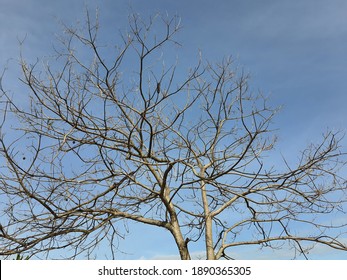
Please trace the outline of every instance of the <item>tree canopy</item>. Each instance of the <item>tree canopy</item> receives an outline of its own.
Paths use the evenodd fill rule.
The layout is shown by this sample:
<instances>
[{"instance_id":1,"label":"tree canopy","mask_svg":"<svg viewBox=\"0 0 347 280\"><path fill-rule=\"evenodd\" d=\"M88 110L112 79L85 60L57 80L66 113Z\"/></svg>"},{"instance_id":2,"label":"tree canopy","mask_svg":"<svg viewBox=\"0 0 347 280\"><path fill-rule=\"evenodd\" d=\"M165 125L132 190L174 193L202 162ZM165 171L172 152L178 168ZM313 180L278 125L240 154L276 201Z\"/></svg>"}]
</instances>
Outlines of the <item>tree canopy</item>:
<instances>
[{"instance_id":1,"label":"tree canopy","mask_svg":"<svg viewBox=\"0 0 347 280\"><path fill-rule=\"evenodd\" d=\"M127 220L162 228L172 236L181 259L191 259L189 247L193 242L204 244L207 259L232 258L234 246L253 246L280 249L285 245L294 249L294 253L305 257L317 243L339 250L347 250L346 235L346 222L330 219L339 212L343 213L346 199L346 179L338 172L346 163L345 154L340 149L341 134L328 131L318 144L312 144L299 154L299 160L295 166L284 159L281 168L272 163L270 154L275 152L276 137L271 128L271 120L278 110L268 105L267 98L250 90L248 84L249 77L228 57L217 63L210 63L199 56L189 70L181 70L179 61L173 54L173 49L180 45L176 38L181 27L179 18L158 15L145 20L133 13L129 18L128 30L115 37L116 47L105 46L98 36L99 24L87 15L85 29L66 28L61 47L56 49L55 58L48 63L29 63L21 56L20 63L23 75L21 80L27 91L23 93L11 93L1 86L0 167L0 255L12 257L18 254L32 256L36 255L50 257L49 252L60 249L65 258L89 257L97 251L99 244L108 244L111 258L116 258L118 240L127 231L122 227Z\"/></svg>"}]
</instances>

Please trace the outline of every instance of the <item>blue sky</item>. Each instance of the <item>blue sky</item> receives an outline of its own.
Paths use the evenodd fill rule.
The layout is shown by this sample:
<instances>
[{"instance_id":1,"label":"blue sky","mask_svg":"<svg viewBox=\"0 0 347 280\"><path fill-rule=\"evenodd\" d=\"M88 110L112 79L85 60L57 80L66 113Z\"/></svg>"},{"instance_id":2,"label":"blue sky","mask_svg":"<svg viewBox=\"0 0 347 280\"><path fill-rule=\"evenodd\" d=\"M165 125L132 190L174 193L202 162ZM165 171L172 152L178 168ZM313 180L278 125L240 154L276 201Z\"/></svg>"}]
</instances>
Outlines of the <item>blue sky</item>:
<instances>
[{"instance_id":1,"label":"blue sky","mask_svg":"<svg viewBox=\"0 0 347 280\"><path fill-rule=\"evenodd\" d=\"M289 156L303 149L309 142L318 139L327 128L347 131L347 91L347 0L315 0L295 1L273 0L254 1L248 0L196 0L188 1L150 0L118 1L108 0L100 1L62 0L58 1L30 0L0 0L0 68L9 67L6 85L14 90L18 87L16 63L20 50L18 41L25 39L23 52L24 56L34 60L51 54L56 35L62 32L61 21L69 25L84 20L85 5L92 11L98 6L104 35L110 36L127 26L127 15L132 11L137 12L144 16L159 12L180 15L184 29L179 36L183 46L179 52L181 61L185 61L188 69L191 58L196 58L198 50L201 50L204 58L215 62L226 56L232 55L238 64L251 74L251 87L271 96L271 103L275 106L283 105L282 109L275 119L274 128L279 128L279 149L282 154ZM168 245L174 241L160 232L153 233L150 228L143 228L139 231L137 225L130 225L130 239L119 244L121 249L132 254L120 254L120 258L131 259L177 256L176 248ZM332 255L322 248L317 248L317 258L325 258L344 257L340 254ZM243 249L237 254L246 259L250 252ZM285 255L269 255L270 258L287 258ZM347 148L347 138L342 144ZM198 255L201 248L195 248Z\"/></svg>"}]
</instances>

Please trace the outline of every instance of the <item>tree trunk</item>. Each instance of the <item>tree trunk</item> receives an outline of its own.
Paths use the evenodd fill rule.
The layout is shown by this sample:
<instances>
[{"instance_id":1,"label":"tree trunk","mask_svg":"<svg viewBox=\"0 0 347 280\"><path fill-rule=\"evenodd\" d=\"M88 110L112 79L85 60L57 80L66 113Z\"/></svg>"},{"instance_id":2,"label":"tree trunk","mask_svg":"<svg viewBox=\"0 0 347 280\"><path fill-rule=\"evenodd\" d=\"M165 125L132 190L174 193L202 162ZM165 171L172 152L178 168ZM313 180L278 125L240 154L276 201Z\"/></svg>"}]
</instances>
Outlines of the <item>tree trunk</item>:
<instances>
[{"instance_id":1,"label":"tree trunk","mask_svg":"<svg viewBox=\"0 0 347 280\"><path fill-rule=\"evenodd\" d=\"M184 239L177 220L176 220L171 223L171 227L170 230L174 238L178 248L180 254L181 260L189 260L191 259L188 248L187 243Z\"/></svg>"},{"instance_id":2,"label":"tree trunk","mask_svg":"<svg viewBox=\"0 0 347 280\"><path fill-rule=\"evenodd\" d=\"M206 185L204 181L202 181L201 184L201 192L203 205L204 209L205 219L205 236L206 256L207 260L215 260L216 256L214 252L213 239L212 218L209 207L208 197L207 196ZM204 177L205 173L205 170L207 166L203 167L202 166L200 173L201 177Z\"/></svg>"},{"instance_id":3,"label":"tree trunk","mask_svg":"<svg viewBox=\"0 0 347 280\"><path fill-rule=\"evenodd\" d=\"M214 251L213 240L212 235L213 237L212 226L212 219L210 215L209 214L206 218L205 225L205 240L206 252L206 256L207 260L215 260L216 258L215 252Z\"/></svg>"}]
</instances>

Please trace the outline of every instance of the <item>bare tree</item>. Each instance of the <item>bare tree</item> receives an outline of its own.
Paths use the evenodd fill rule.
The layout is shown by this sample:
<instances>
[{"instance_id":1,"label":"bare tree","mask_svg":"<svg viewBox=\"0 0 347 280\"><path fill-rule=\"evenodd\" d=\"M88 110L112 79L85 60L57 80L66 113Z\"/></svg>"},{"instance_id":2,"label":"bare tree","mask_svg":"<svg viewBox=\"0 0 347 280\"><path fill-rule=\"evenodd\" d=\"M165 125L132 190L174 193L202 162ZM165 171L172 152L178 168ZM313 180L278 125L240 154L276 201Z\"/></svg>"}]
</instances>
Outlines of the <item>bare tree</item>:
<instances>
[{"instance_id":1,"label":"bare tree","mask_svg":"<svg viewBox=\"0 0 347 280\"><path fill-rule=\"evenodd\" d=\"M204 242L207 259L231 258L233 247L249 245L266 246L279 249L289 245L305 257L314 244L322 244L338 250L346 250L346 222L337 223L329 218L342 210L346 195L346 181L337 174L345 161L339 147L341 137L331 132L326 133L320 144L310 146L300 154L300 159L295 166L284 161L282 167L272 166L271 157L276 139L269 126L277 110L270 107L262 94L252 94L248 87L248 77L227 58L217 64L208 63L198 58L195 66L185 73L178 69L180 64L170 55L164 59L164 54L180 44L174 38L180 27L180 19L157 16L145 21L136 15L129 16L129 31L120 34L117 47L111 49L98 39L99 25L88 16L85 30L67 28L62 49L57 52L55 63L29 64L22 58L20 63L28 95L12 94L1 87L2 116L0 142L1 163L0 194L1 199L0 256L22 254L49 258L52 250L63 249L64 258L90 257L102 242L109 244L112 259L117 248L117 239L123 236L123 222L129 220L165 229L174 239L181 259L190 259L189 245L193 242Z\"/></svg>"}]
</instances>

